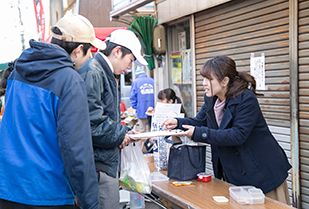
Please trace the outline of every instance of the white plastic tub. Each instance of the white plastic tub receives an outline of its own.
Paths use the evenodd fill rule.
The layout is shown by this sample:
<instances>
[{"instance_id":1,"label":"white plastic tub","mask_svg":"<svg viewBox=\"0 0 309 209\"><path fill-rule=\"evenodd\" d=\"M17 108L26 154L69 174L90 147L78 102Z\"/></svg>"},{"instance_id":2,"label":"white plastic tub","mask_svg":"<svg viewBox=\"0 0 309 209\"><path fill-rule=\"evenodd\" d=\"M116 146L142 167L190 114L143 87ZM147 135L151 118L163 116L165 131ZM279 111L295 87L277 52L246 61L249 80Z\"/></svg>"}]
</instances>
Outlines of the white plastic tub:
<instances>
[{"instance_id":1,"label":"white plastic tub","mask_svg":"<svg viewBox=\"0 0 309 209\"><path fill-rule=\"evenodd\" d=\"M263 204L265 200L265 196L262 191L261 189L256 188L253 186L238 186L236 187L230 187L229 190L230 195L237 203L242 204Z\"/></svg>"}]
</instances>

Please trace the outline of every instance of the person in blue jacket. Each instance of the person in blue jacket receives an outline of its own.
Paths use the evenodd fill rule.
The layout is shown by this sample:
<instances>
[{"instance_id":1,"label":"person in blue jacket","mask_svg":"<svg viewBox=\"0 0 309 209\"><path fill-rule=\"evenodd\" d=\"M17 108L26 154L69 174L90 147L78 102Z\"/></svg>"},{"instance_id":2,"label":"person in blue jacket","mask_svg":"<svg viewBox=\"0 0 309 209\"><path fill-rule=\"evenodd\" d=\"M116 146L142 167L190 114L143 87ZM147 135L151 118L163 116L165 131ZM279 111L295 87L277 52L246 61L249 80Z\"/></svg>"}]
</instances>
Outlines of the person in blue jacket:
<instances>
[{"instance_id":1,"label":"person in blue jacket","mask_svg":"<svg viewBox=\"0 0 309 209\"><path fill-rule=\"evenodd\" d=\"M137 77L131 85L130 98L131 107L135 109L136 109L139 127L139 132L142 133L147 132L145 131L150 131L150 124L148 124L147 117L146 113L149 107L154 107L154 79L150 77L148 77L142 67L138 67L136 70L135 74Z\"/></svg>"},{"instance_id":2,"label":"person in blue jacket","mask_svg":"<svg viewBox=\"0 0 309 209\"><path fill-rule=\"evenodd\" d=\"M249 74L245 72L237 72L234 60L225 56L220 56L209 60L202 67L200 73L204 78L203 85L205 89L204 103L201 109L195 118L167 118L162 124L168 129L178 128L186 130L187 136L191 137L195 142L202 142L211 144L213 169L216 178L222 179L238 186L247 185L252 185L261 189L269 197L280 201L289 204L289 196L286 179L288 175L288 171L291 167L285 153L269 130L259 106L255 91L256 83L253 77Z\"/></svg>"},{"instance_id":3,"label":"person in blue jacket","mask_svg":"<svg viewBox=\"0 0 309 209\"><path fill-rule=\"evenodd\" d=\"M99 201L97 179L95 170L86 92L84 82L76 71L90 56L92 46L104 49L106 44L95 38L93 26L85 17L78 15L66 15L52 28L52 44L30 40L30 48L26 49L16 61L15 68L7 81L6 98L6 105L0 127L0 209L38 209L42 208L59 209L74 209L74 199L76 194L84 209L99 209Z\"/></svg>"}]
</instances>

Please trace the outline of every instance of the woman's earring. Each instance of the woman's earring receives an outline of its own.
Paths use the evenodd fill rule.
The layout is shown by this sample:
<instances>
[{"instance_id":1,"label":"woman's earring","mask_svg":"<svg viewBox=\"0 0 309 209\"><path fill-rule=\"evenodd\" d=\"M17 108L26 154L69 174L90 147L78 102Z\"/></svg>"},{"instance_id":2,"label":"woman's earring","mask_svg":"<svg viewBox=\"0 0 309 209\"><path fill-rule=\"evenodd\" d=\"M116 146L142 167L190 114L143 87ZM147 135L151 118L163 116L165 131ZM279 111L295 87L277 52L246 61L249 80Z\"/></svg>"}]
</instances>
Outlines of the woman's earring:
<instances>
[{"instance_id":1,"label":"woman's earring","mask_svg":"<svg viewBox=\"0 0 309 209\"><path fill-rule=\"evenodd\" d=\"M73 62L73 66L75 67L75 62Z\"/></svg>"}]
</instances>

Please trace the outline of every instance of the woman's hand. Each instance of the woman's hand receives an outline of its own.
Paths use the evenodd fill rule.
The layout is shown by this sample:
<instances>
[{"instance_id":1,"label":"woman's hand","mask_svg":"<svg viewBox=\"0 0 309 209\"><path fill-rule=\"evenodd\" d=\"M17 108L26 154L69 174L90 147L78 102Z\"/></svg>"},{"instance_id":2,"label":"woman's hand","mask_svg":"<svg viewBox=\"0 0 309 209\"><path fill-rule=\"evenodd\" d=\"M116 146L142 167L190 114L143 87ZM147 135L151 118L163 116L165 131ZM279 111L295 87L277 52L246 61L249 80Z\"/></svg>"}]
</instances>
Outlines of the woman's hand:
<instances>
[{"instance_id":1,"label":"woman's hand","mask_svg":"<svg viewBox=\"0 0 309 209\"><path fill-rule=\"evenodd\" d=\"M187 125L183 125L182 127L188 130L184 131L187 133L185 136L190 137L192 137L193 134L195 129L195 126Z\"/></svg>"},{"instance_id":2,"label":"woman's hand","mask_svg":"<svg viewBox=\"0 0 309 209\"><path fill-rule=\"evenodd\" d=\"M168 118L164 120L161 124L161 126L167 130L173 129L177 126L178 122L177 119L173 118Z\"/></svg>"}]
</instances>

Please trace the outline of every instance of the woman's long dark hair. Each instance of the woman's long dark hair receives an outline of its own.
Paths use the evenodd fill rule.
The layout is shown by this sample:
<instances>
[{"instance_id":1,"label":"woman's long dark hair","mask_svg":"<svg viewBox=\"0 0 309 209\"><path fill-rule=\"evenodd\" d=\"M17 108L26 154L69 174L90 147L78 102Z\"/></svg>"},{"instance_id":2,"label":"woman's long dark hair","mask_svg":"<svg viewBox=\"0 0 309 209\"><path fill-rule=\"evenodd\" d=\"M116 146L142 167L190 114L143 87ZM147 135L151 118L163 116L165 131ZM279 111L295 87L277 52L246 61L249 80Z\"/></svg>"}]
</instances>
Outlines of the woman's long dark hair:
<instances>
[{"instance_id":1,"label":"woman's long dark hair","mask_svg":"<svg viewBox=\"0 0 309 209\"><path fill-rule=\"evenodd\" d=\"M236 65L234 60L226 56L219 56L214 58L207 61L200 70L200 74L204 77L210 80L214 77L218 79L220 83L225 77L229 77L229 82L227 86L227 91L225 95L226 99L233 97L234 98L245 90L249 88L254 94L258 96L263 95L256 92L256 82L253 76L246 72L238 72L236 69Z\"/></svg>"},{"instance_id":2,"label":"woman's long dark hair","mask_svg":"<svg viewBox=\"0 0 309 209\"><path fill-rule=\"evenodd\" d=\"M176 94L174 90L170 88L165 88L167 89L161 90L158 94L158 99L161 100L167 99L168 102L171 98L174 104L175 103L181 104L181 113L184 113L184 116L187 117L187 115L186 111L183 106L182 103L181 99L180 98L176 96Z\"/></svg>"}]
</instances>

